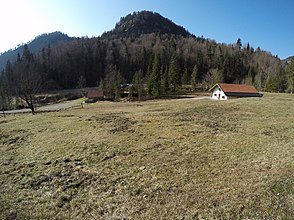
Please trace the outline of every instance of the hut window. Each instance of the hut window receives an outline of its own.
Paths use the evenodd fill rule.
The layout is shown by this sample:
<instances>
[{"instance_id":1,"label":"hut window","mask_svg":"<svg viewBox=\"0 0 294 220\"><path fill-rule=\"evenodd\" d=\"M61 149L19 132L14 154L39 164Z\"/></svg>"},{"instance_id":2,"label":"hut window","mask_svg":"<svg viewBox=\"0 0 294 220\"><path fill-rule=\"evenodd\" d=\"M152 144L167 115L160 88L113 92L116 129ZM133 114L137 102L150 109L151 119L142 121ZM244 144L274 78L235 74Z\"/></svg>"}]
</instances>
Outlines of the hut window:
<instances>
[{"instance_id":1,"label":"hut window","mask_svg":"<svg viewBox=\"0 0 294 220\"><path fill-rule=\"evenodd\" d=\"M222 96L222 99L225 99L225 96Z\"/></svg>"},{"instance_id":2,"label":"hut window","mask_svg":"<svg viewBox=\"0 0 294 220\"><path fill-rule=\"evenodd\" d=\"M214 94L214 96L217 96L217 94Z\"/></svg>"}]
</instances>

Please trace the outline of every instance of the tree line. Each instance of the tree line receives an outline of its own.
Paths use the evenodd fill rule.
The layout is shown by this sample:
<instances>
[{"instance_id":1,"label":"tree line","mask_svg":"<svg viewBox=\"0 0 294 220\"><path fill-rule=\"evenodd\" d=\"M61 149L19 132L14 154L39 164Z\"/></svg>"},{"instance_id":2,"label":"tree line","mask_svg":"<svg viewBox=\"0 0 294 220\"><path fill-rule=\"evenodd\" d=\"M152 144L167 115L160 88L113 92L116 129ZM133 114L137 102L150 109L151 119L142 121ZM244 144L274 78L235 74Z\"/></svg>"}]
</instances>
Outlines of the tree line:
<instances>
[{"instance_id":1,"label":"tree line","mask_svg":"<svg viewBox=\"0 0 294 220\"><path fill-rule=\"evenodd\" d=\"M53 47L49 46L36 53L31 53L25 44L23 54L18 54L15 63L8 61L0 77L1 109L11 108L10 97L20 96L31 109L35 92L82 87L102 86L108 96L115 99L119 97L118 90L121 83L133 83L132 92L141 97L157 98L164 94L177 91L183 85L191 85L192 89L196 89L197 85L201 85L204 90L218 82L233 83L244 83L256 86L260 91L279 92L293 92L293 61L288 66L278 58L259 48L255 49L248 44L242 46L242 42L239 38L234 44L220 44L205 38L191 36L187 37L179 35L169 34L153 33L149 34L142 34L138 37L109 38L105 37L91 38L78 38L69 42L65 42Z\"/></svg>"}]
</instances>

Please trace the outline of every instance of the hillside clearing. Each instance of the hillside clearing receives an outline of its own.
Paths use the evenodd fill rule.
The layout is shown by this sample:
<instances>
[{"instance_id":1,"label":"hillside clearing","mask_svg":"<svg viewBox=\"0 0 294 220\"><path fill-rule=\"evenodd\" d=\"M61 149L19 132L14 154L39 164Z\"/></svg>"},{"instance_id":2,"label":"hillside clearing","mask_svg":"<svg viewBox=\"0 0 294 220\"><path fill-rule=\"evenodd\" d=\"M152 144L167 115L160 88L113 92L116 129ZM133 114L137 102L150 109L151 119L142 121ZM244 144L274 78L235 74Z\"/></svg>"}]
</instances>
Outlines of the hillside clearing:
<instances>
[{"instance_id":1,"label":"hillside clearing","mask_svg":"<svg viewBox=\"0 0 294 220\"><path fill-rule=\"evenodd\" d=\"M128 103L104 102L86 105L83 109L75 109L59 112L45 113L34 115L10 115L0 119L0 219L172 219L290 219L294 214L294 97L288 94L265 94L264 98L235 99L223 102L207 100L162 100Z\"/></svg>"}]
</instances>

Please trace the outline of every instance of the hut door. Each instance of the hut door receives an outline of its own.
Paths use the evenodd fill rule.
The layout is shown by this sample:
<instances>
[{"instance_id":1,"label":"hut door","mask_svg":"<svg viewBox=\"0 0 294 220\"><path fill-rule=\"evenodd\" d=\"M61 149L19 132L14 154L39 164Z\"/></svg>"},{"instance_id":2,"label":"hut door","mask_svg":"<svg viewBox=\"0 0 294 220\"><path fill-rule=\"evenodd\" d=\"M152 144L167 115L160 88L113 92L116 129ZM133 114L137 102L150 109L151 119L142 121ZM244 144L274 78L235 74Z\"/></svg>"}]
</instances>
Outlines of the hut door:
<instances>
[{"instance_id":1,"label":"hut door","mask_svg":"<svg viewBox=\"0 0 294 220\"><path fill-rule=\"evenodd\" d=\"M218 100L220 100L220 92L218 95Z\"/></svg>"}]
</instances>

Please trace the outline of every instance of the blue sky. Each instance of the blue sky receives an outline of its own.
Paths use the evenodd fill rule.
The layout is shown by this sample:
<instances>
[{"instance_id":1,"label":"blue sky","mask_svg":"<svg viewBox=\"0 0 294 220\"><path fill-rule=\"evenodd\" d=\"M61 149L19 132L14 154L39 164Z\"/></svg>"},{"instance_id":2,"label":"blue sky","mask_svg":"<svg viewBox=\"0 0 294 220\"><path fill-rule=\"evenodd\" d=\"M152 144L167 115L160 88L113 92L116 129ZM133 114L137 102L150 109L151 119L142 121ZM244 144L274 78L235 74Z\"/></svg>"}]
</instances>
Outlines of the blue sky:
<instances>
[{"instance_id":1,"label":"blue sky","mask_svg":"<svg viewBox=\"0 0 294 220\"><path fill-rule=\"evenodd\" d=\"M294 0L288 0L181 0L175 1L169 0L0 0L0 26L1 30L0 39L0 53L15 47L19 44L24 43L43 33L48 33L56 31L60 31L71 36L99 36L105 31L111 30L119 20L122 17L135 11L148 10L157 12L184 27L197 36L213 39L221 43L234 43L239 37L243 44L249 43L255 48L259 47L281 58L285 58L294 54L294 29L292 24L294 20Z\"/></svg>"}]
</instances>

